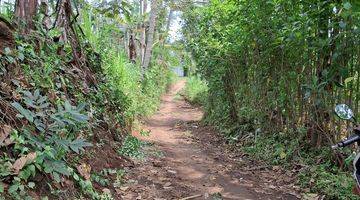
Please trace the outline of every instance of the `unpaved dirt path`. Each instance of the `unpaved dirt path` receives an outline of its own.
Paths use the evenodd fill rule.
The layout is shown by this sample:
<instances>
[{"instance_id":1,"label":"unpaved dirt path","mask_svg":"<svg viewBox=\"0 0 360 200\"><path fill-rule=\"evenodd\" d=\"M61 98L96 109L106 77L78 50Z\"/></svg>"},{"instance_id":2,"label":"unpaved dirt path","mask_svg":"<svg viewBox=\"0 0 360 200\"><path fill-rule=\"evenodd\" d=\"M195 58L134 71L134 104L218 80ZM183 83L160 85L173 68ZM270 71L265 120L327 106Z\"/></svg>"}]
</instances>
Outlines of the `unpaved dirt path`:
<instances>
[{"instance_id":1,"label":"unpaved dirt path","mask_svg":"<svg viewBox=\"0 0 360 200\"><path fill-rule=\"evenodd\" d=\"M128 181L132 183L123 188L123 199L153 199L158 200L167 199L180 199L184 198L193 199L296 199L296 192L292 191L293 184L291 178L284 177L284 172L278 169L274 169L262 168L251 162L247 161L223 148L219 139L214 138L214 130L204 127L200 127L199 122L201 120L203 113L201 109L190 105L177 94L184 87L185 81L181 80L171 87L171 91L163 97L159 111L152 117L146 120L142 128L151 131L150 136L144 137L135 133L136 136L142 139L153 143L157 153L153 156L151 156L145 161L137 163L135 168L130 170L131 172L127 176ZM289 181L278 180L283 178Z\"/></svg>"}]
</instances>

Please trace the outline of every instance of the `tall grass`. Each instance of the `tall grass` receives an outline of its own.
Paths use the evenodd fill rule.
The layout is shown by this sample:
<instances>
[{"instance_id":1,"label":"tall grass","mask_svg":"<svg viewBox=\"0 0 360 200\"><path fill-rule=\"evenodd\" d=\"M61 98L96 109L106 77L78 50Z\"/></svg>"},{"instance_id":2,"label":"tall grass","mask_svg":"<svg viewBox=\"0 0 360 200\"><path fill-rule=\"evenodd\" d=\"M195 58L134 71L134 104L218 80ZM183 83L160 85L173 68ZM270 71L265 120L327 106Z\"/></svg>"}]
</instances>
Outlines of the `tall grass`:
<instances>
[{"instance_id":1,"label":"tall grass","mask_svg":"<svg viewBox=\"0 0 360 200\"><path fill-rule=\"evenodd\" d=\"M207 101L208 87L206 83L198 77L196 76L192 76L188 78L184 89L183 92L182 92L186 99L192 103L200 105L205 105L206 101Z\"/></svg>"}]
</instances>

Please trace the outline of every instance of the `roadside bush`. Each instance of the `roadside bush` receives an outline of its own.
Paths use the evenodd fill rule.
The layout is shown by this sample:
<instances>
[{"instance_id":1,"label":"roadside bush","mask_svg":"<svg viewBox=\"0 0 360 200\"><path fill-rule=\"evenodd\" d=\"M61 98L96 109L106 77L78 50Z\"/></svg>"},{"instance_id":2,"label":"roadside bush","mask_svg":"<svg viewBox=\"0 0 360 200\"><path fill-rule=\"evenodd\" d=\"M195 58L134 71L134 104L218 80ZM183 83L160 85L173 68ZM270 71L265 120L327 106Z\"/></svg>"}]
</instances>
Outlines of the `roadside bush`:
<instances>
[{"instance_id":1,"label":"roadside bush","mask_svg":"<svg viewBox=\"0 0 360 200\"><path fill-rule=\"evenodd\" d=\"M188 78L187 78L185 87L182 92L183 96L190 102L196 104L204 106L206 105L208 88L205 82L202 80L197 76L192 76Z\"/></svg>"},{"instance_id":2,"label":"roadside bush","mask_svg":"<svg viewBox=\"0 0 360 200\"><path fill-rule=\"evenodd\" d=\"M360 4L356 1L317 1L305 2L292 0L288 1L249 1L213 0L203 6L191 5L187 7L184 17L183 36L187 47L197 65L197 70L206 81L208 86L208 94L205 121L217 127L232 143L240 143L247 138L255 138L252 142L244 144L244 150L272 164L291 165L309 159L308 165L313 166L320 164L328 165L312 186L312 190L326 195L331 199L351 196L350 181L343 181L341 186L334 184L326 184L326 179L333 180L338 176L345 176L337 170L330 170L339 163L345 163L344 158L331 151L329 146L349 134L349 123L339 120L333 113L334 104L346 102L359 114L360 108L360 93L358 68L360 61L358 54L359 50L359 18ZM303 127L302 134L296 134L299 127ZM352 175L349 172L346 178L340 180L348 179ZM302 156L298 157L293 151Z\"/></svg>"}]
</instances>

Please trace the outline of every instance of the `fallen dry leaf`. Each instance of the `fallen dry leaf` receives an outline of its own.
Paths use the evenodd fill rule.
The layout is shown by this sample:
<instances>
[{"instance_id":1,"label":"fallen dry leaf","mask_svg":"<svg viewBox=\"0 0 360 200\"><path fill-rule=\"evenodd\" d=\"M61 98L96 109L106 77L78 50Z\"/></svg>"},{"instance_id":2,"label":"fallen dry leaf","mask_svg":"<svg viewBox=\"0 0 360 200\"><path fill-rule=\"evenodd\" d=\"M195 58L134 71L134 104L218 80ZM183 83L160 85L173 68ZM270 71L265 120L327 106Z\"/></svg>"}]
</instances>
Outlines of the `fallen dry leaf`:
<instances>
[{"instance_id":1,"label":"fallen dry leaf","mask_svg":"<svg viewBox=\"0 0 360 200\"><path fill-rule=\"evenodd\" d=\"M77 166L77 169L80 174L85 180L89 180L90 178L91 166L88 165L84 163L82 164Z\"/></svg>"},{"instance_id":2,"label":"fallen dry leaf","mask_svg":"<svg viewBox=\"0 0 360 200\"><path fill-rule=\"evenodd\" d=\"M2 147L3 143L10 134L12 130L12 128L10 126L6 125L2 125L0 128L0 144Z\"/></svg>"},{"instance_id":3,"label":"fallen dry leaf","mask_svg":"<svg viewBox=\"0 0 360 200\"><path fill-rule=\"evenodd\" d=\"M13 174L18 174L20 171L25 165L30 163L34 161L36 157L36 153L35 152L31 152L33 153L30 153L25 156L23 156L15 161L16 162L12 165L11 170L15 173Z\"/></svg>"},{"instance_id":4,"label":"fallen dry leaf","mask_svg":"<svg viewBox=\"0 0 360 200\"><path fill-rule=\"evenodd\" d=\"M119 188L121 191L125 191L128 190L129 187L127 186L123 186Z\"/></svg>"},{"instance_id":5,"label":"fallen dry leaf","mask_svg":"<svg viewBox=\"0 0 360 200\"><path fill-rule=\"evenodd\" d=\"M171 182L168 182L164 184L164 187L168 187L172 185Z\"/></svg>"},{"instance_id":6,"label":"fallen dry leaf","mask_svg":"<svg viewBox=\"0 0 360 200\"><path fill-rule=\"evenodd\" d=\"M107 188L105 188L101 191L103 191L103 193L107 194L111 194L111 191Z\"/></svg>"},{"instance_id":7,"label":"fallen dry leaf","mask_svg":"<svg viewBox=\"0 0 360 200\"><path fill-rule=\"evenodd\" d=\"M5 139L5 140L0 146L8 146L15 143L14 142L12 139L8 138Z\"/></svg>"},{"instance_id":8,"label":"fallen dry leaf","mask_svg":"<svg viewBox=\"0 0 360 200\"><path fill-rule=\"evenodd\" d=\"M321 198L322 197L318 194L314 193L305 193L304 195L303 193L302 199L307 200L320 200Z\"/></svg>"}]
</instances>

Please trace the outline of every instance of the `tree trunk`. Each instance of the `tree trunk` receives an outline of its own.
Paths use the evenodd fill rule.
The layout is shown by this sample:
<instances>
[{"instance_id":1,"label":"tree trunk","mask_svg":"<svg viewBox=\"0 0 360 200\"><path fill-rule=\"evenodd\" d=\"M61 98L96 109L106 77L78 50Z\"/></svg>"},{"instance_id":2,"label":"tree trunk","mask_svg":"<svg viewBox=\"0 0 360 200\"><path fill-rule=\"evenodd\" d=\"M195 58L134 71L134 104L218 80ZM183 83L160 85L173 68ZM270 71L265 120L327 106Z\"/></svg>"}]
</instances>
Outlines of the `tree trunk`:
<instances>
[{"instance_id":1,"label":"tree trunk","mask_svg":"<svg viewBox=\"0 0 360 200\"><path fill-rule=\"evenodd\" d=\"M74 61L76 65L80 66L85 65L85 60L86 60L82 51L78 36L77 35L75 31L72 23L71 18L73 14L70 0L62 0L57 12L56 27L58 27L62 34L60 37L60 41L63 41L64 43L69 42L72 48Z\"/></svg>"},{"instance_id":2,"label":"tree trunk","mask_svg":"<svg viewBox=\"0 0 360 200\"><path fill-rule=\"evenodd\" d=\"M74 17L71 0L62 0L57 10L57 17L55 26L61 31L60 41L67 42L70 44L72 50L73 60L69 63L81 69L82 69L84 80L88 83L92 85L96 83L96 80L89 68L87 60L86 55L83 50L79 39L75 29L75 25L72 23L76 23L76 17Z\"/></svg>"},{"instance_id":3,"label":"tree trunk","mask_svg":"<svg viewBox=\"0 0 360 200\"><path fill-rule=\"evenodd\" d=\"M144 58L143 67L142 66L143 71L142 75L144 75L146 71L149 66L151 57L153 42L155 30L156 23L157 11L158 4L157 0L154 0L151 4L151 12L149 22L149 30L147 42L145 52Z\"/></svg>"},{"instance_id":4,"label":"tree trunk","mask_svg":"<svg viewBox=\"0 0 360 200\"><path fill-rule=\"evenodd\" d=\"M129 36L129 44L128 42L129 48L128 46L129 50L129 58L131 62L136 63L136 59L137 55L136 51L135 36L133 32L134 31L130 31Z\"/></svg>"},{"instance_id":5,"label":"tree trunk","mask_svg":"<svg viewBox=\"0 0 360 200\"><path fill-rule=\"evenodd\" d=\"M34 23L33 21L35 16L36 16L37 10L38 5L37 0L16 0L15 7L15 18L17 22L17 24L21 27L20 29L22 34L28 34L30 31L31 30L35 28Z\"/></svg>"},{"instance_id":6,"label":"tree trunk","mask_svg":"<svg viewBox=\"0 0 360 200\"><path fill-rule=\"evenodd\" d=\"M140 17L141 15L144 19L143 23L141 25L140 42L140 63L143 64L144 60L145 51L146 45L146 35L145 16L144 18L147 8L147 0L141 0L140 5L141 3L140 13Z\"/></svg>"},{"instance_id":7,"label":"tree trunk","mask_svg":"<svg viewBox=\"0 0 360 200\"><path fill-rule=\"evenodd\" d=\"M170 9L168 17L166 29L166 33L168 34L170 29L171 23L173 16L174 10Z\"/></svg>"}]
</instances>

